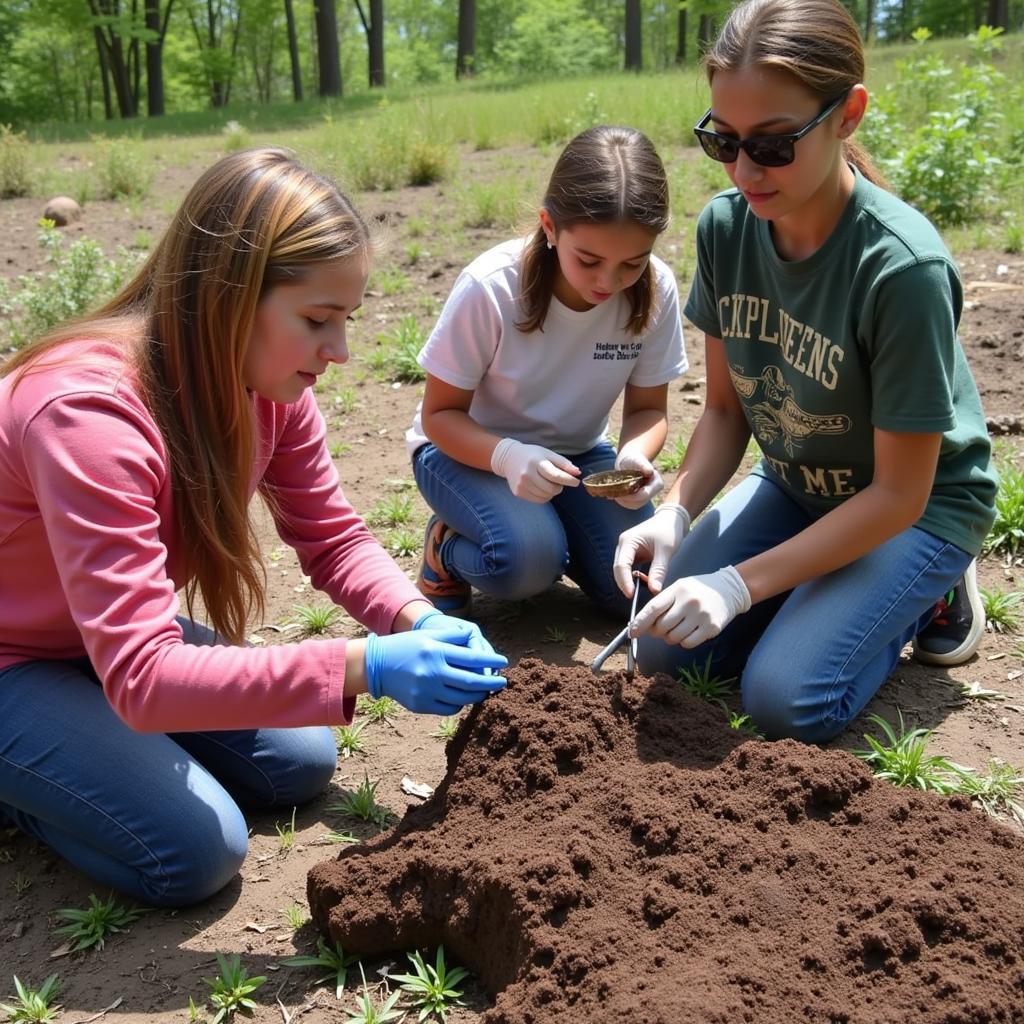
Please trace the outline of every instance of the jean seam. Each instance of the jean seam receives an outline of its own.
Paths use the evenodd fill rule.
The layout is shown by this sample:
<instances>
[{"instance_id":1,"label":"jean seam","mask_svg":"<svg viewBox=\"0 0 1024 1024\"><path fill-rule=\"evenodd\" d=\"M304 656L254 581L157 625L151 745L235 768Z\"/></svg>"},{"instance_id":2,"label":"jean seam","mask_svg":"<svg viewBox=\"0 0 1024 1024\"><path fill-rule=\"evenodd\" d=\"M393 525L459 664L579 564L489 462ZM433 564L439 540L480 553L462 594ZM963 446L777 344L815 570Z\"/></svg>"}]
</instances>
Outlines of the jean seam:
<instances>
[{"instance_id":1,"label":"jean seam","mask_svg":"<svg viewBox=\"0 0 1024 1024\"><path fill-rule=\"evenodd\" d=\"M80 794L76 793L60 783L41 774L0 754L0 759L16 771L29 775L51 788L59 790L74 802L81 803L112 824L118 830L132 839L152 860L160 880L160 888L158 892L154 889L155 896L163 896L171 883L163 866L162 861L142 838L106 811ZM22 811L16 805L15 810Z\"/></svg>"},{"instance_id":2,"label":"jean seam","mask_svg":"<svg viewBox=\"0 0 1024 1024\"><path fill-rule=\"evenodd\" d=\"M278 792L272 777L251 758L239 752L216 738L214 733L206 732L201 734L204 740L215 746L221 751L230 755L234 759L251 769L263 779L271 795L269 805L276 805L278 798ZM201 765L201 759L191 754ZM220 778L215 774L214 776L220 783Z\"/></svg>"},{"instance_id":3,"label":"jean seam","mask_svg":"<svg viewBox=\"0 0 1024 1024\"><path fill-rule=\"evenodd\" d=\"M946 540L919 570L912 579L907 582L897 597L892 600L882 615L877 616L873 628L863 635L860 642L855 646L834 675L829 688L826 705L830 708L835 707L834 695L836 691L838 682L854 657L861 651L884 618L905 598L908 592L927 571L950 549L957 547ZM841 719L830 711L823 716L823 722L828 725L833 725Z\"/></svg>"}]
</instances>

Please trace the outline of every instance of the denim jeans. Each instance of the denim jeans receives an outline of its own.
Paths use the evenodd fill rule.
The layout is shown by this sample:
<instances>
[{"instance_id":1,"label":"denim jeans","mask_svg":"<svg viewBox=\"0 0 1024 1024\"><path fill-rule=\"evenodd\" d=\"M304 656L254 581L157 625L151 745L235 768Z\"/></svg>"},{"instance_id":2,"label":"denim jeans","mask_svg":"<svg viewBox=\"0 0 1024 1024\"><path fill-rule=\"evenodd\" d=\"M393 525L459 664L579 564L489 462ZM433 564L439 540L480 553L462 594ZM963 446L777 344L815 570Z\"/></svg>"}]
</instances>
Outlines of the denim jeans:
<instances>
[{"instance_id":1,"label":"denim jeans","mask_svg":"<svg viewBox=\"0 0 1024 1024\"><path fill-rule=\"evenodd\" d=\"M515 601L542 593L565 573L597 604L616 616L627 616L630 605L613 582L612 561L619 534L653 514L651 503L637 510L626 509L614 501L589 495L582 486L564 489L549 502L538 504L514 496L504 478L457 462L429 443L418 448L412 461L415 480L426 501L441 520L459 535L445 545L442 554L445 569L487 595ZM613 468L616 450L606 441L583 453L568 456L584 475Z\"/></svg>"},{"instance_id":2,"label":"denim jeans","mask_svg":"<svg viewBox=\"0 0 1024 1024\"><path fill-rule=\"evenodd\" d=\"M189 905L211 896L235 875L247 852L248 829L240 808L288 810L314 796L328 784L336 767L336 745L328 727L199 732L168 735L135 733L114 713L88 661L24 661L0 672L0 816L47 845L88 876L145 904L169 907ZM182 621L186 642L211 645L216 636L204 627Z\"/></svg>"},{"instance_id":3,"label":"denim jeans","mask_svg":"<svg viewBox=\"0 0 1024 1024\"><path fill-rule=\"evenodd\" d=\"M637 665L646 675L658 671L674 674L681 668L704 668L710 656L711 673L720 677L740 675L743 707L767 738L789 737L820 743L836 735L861 712L897 664L902 649L931 619L937 598L957 582L973 557L952 543L912 526L853 563L757 604L731 622L720 634L691 651L649 636L640 640ZM733 566L794 536L815 519L775 483L751 474L700 517L669 565L667 581Z\"/></svg>"}]
</instances>

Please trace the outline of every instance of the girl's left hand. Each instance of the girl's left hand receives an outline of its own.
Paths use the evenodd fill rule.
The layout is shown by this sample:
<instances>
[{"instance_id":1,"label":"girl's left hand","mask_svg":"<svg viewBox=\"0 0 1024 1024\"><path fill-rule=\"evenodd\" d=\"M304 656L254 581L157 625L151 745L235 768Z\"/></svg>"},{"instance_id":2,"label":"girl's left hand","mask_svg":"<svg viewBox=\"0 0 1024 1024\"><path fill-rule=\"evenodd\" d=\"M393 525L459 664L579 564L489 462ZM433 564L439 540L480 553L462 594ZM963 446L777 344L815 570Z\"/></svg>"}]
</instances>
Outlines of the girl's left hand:
<instances>
[{"instance_id":1,"label":"girl's left hand","mask_svg":"<svg viewBox=\"0 0 1024 1024\"><path fill-rule=\"evenodd\" d=\"M646 481L643 487L631 494L614 499L619 505L628 509L639 509L645 505L664 489L664 481L660 473L644 454L626 446L618 454L615 464L616 470L634 470L644 474Z\"/></svg>"},{"instance_id":2,"label":"girl's left hand","mask_svg":"<svg viewBox=\"0 0 1024 1024\"><path fill-rule=\"evenodd\" d=\"M733 566L727 566L714 573L683 578L671 584L649 601L632 622L631 636L647 633L661 637L668 643L691 649L718 635L736 615L748 611L751 606L751 598L745 582Z\"/></svg>"}]
</instances>

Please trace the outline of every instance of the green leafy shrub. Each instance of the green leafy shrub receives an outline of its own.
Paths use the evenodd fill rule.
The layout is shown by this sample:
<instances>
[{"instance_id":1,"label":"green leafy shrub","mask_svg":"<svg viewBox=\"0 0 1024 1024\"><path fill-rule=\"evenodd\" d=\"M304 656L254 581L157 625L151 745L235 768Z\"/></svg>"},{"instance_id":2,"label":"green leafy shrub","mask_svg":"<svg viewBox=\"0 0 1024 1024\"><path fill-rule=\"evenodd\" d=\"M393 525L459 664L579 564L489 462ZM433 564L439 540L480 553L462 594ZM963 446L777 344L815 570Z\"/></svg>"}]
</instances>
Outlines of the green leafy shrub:
<instances>
[{"instance_id":1,"label":"green leafy shrub","mask_svg":"<svg viewBox=\"0 0 1024 1024\"><path fill-rule=\"evenodd\" d=\"M6 343L16 348L63 322L87 312L116 293L137 264L139 257L120 249L117 259L107 258L98 243L89 239L80 239L65 247L63 237L51 221L43 220L40 224L39 243L46 252L46 267L41 276L22 275L17 280L15 289L0 281L0 313L6 317Z\"/></svg>"},{"instance_id":2,"label":"green leafy shrub","mask_svg":"<svg viewBox=\"0 0 1024 1024\"><path fill-rule=\"evenodd\" d=\"M149 194L153 177L153 171L148 158L137 144L129 140L119 139L115 140L99 140L95 165L100 197L109 199L144 198Z\"/></svg>"},{"instance_id":3,"label":"green leafy shrub","mask_svg":"<svg viewBox=\"0 0 1024 1024\"><path fill-rule=\"evenodd\" d=\"M451 159L449 151L444 145L418 140L412 144L409 151L407 177L408 184L415 186L423 186L444 180L449 176L451 169Z\"/></svg>"},{"instance_id":4,"label":"green leafy shrub","mask_svg":"<svg viewBox=\"0 0 1024 1024\"><path fill-rule=\"evenodd\" d=\"M9 125L0 124L0 198L8 198L28 195L31 188L30 147L24 132L15 133Z\"/></svg>"},{"instance_id":5,"label":"green leafy shrub","mask_svg":"<svg viewBox=\"0 0 1024 1024\"><path fill-rule=\"evenodd\" d=\"M998 198L1003 183L1003 152L1012 153L1012 146L1003 146L1001 96L1005 91L1006 77L992 64L992 55L999 43L999 30L984 29L972 36L972 61L955 69L925 47L932 33L922 28L913 33L917 46L911 58L895 62L896 79L876 96L870 114L861 127L860 136L897 193L940 226L962 224L984 214Z\"/></svg>"}]
</instances>

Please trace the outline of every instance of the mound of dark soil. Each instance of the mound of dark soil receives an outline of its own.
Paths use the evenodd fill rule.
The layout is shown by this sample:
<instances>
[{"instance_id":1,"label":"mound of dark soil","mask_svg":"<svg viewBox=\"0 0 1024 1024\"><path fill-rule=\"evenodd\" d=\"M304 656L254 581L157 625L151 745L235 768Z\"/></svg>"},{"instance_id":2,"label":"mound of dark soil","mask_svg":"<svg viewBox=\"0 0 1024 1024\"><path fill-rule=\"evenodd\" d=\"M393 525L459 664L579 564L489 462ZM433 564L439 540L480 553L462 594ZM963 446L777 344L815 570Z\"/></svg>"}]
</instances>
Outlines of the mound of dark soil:
<instances>
[{"instance_id":1,"label":"mound of dark soil","mask_svg":"<svg viewBox=\"0 0 1024 1024\"><path fill-rule=\"evenodd\" d=\"M407 813L394 831L311 870L308 893L315 923L351 952L373 955L443 943L453 958L476 972L496 1003L484 1018L489 1024L540 1022L822 1022L1024 1022L1024 840L971 808L967 801L899 790L873 779L866 767L846 753L781 742L744 741L715 708L689 697L667 677L634 680L526 661L510 672L508 690L473 711L448 748L448 775L429 802Z\"/></svg>"}]
</instances>

